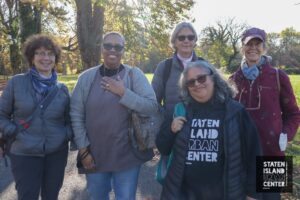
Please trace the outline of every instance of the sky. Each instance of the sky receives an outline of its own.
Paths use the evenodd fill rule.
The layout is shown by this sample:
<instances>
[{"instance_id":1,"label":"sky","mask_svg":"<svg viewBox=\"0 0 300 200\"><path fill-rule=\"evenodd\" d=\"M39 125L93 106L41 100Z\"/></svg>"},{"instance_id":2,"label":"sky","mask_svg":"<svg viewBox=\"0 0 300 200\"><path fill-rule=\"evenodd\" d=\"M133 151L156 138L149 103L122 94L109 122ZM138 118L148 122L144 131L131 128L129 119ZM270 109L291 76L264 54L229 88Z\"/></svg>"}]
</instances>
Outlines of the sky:
<instances>
[{"instance_id":1,"label":"sky","mask_svg":"<svg viewBox=\"0 0 300 200\"><path fill-rule=\"evenodd\" d=\"M258 27L265 30L267 33L274 32L278 33L288 27L293 27L295 30L300 32L300 0L195 0L196 4L192 10L192 16L194 16L196 21L193 23L198 33L204 28L210 25L214 26L218 20L220 21L224 21L224 19L235 18L235 23L247 23L248 25Z\"/></svg>"}]
</instances>

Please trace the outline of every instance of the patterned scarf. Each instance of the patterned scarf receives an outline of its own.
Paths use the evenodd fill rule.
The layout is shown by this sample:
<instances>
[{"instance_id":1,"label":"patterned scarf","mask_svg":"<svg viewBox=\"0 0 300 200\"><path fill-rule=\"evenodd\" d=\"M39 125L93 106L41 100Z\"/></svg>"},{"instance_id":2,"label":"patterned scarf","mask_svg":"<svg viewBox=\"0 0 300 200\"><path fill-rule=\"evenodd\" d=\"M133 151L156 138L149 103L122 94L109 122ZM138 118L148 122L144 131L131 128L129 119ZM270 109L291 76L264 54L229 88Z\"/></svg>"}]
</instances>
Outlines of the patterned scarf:
<instances>
[{"instance_id":1,"label":"patterned scarf","mask_svg":"<svg viewBox=\"0 0 300 200\"><path fill-rule=\"evenodd\" d=\"M46 78L42 77L36 69L35 67L32 67L29 72L32 81L33 87L37 94L38 94L44 98L45 97L46 97L50 90L56 85L57 81L57 74L55 70L53 68L52 70L52 74L50 78Z\"/></svg>"},{"instance_id":2,"label":"patterned scarf","mask_svg":"<svg viewBox=\"0 0 300 200\"><path fill-rule=\"evenodd\" d=\"M267 59L266 56L261 56L259 63L257 65L255 64L249 67L247 64L246 60L244 57L241 63L241 68L244 75L247 79L252 81L256 79L258 77L259 73L259 67L260 67L264 64L265 64Z\"/></svg>"}]
</instances>

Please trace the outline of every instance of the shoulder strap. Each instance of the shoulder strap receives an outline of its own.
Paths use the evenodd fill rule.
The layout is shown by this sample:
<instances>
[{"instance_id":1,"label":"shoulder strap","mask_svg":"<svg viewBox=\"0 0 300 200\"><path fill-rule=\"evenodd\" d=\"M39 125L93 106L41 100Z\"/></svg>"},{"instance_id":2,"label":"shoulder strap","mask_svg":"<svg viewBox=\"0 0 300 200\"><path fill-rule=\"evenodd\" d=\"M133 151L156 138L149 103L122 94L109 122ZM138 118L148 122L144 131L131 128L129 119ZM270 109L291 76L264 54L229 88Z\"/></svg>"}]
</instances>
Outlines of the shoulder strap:
<instances>
[{"instance_id":1,"label":"shoulder strap","mask_svg":"<svg viewBox=\"0 0 300 200\"><path fill-rule=\"evenodd\" d=\"M167 59L166 59L164 68L163 73L163 101L165 101L165 96L166 90L165 92L166 88L166 83L169 78L172 65L172 59L174 58L169 58Z\"/></svg>"},{"instance_id":2,"label":"shoulder strap","mask_svg":"<svg viewBox=\"0 0 300 200\"><path fill-rule=\"evenodd\" d=\"M205 59L201 57L198 57L198 60L205 61Z\"/></svg>"},{"instance_id":3,"label":"shoulder strap","mask_svg":"<svg viewBox=\"0 0 300 200\"><path fill-rule=\"evenodd\" d=\"M19 123L24 127L24 125L28 124L37 114L40 109L42 113L43 112L44 112L48 106L52 101L58 92L62 85L61 83L57 83L56 85L50 92L35 108L31 115L26 118L25 120L21 120Z\"/></svg>"},{"instance_id":4,"label":"shoulder strap","mask_svg":"<svg viewBox=\"0 0 300 200\"><path fill-rule=\"evenodd\" d=\"M277 84L279 92L280 94L281 88L280 81L279 72L278 68L275 68L276 72L276 76Z\"/></svg>"},{"instance_id":5,"label":"shoulder strap","mask_svg":"<svg viewBox=\"0 0 300 200\"><path fill-rule=\"evenodd\" d=\"M130 68L128 73L129 77L129 89L132 90L133 90L133 68Z\"/></svg>"},{"instance_id":6,"label":"shoulder strap","mask_svg":"<svg viewBox=\"0 0 300 200\"><path fill-rule=\"evenodd\" d=\"M174 110L173 117L176 117L181 116L186 117L186 111L185 106L183 102L179 102L181 103L177 103L175 106Z\"/></svg>"}]
</instances>

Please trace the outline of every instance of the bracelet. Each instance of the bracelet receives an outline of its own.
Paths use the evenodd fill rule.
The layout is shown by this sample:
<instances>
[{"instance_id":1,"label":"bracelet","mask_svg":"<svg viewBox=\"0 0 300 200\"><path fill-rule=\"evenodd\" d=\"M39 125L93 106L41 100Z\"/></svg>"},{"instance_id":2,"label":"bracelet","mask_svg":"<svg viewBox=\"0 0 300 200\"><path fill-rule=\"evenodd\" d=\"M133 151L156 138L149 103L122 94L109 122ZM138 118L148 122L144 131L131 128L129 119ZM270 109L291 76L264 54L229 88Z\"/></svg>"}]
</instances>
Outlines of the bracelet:
<instances>
[{"instance_id":1,"label":"bracelet","mask_svg":"<svg viewBox=\"0 0 300 200\"><path fill-rule=\"evenodd\" d=\"M83 153L79 155L80 160L84 160L89 154L90 153L88 149L87 150L83 152Z\"/></svg>"}]
</instances>

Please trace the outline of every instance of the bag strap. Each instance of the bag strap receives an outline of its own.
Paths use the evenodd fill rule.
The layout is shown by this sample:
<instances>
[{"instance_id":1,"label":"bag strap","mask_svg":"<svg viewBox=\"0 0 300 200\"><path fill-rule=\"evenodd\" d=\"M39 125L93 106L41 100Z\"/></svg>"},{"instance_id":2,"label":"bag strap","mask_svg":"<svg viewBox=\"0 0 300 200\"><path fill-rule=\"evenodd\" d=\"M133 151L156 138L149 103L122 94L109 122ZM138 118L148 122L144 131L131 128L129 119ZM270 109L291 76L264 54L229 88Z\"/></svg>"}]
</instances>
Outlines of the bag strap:
<instances>
[{"instance_id":1,"label":"bag strap","mask_svg":"<svg viewBox=\"0 0 300 200\"><path fill-rule=\"evenodd\" d=\"M48 106L52 101L58 92L62 85L61 83L57 83L56 85L50 92L35 108L31 115L26 118L26 119L19 122L25 129L24 125L29 123L39 112L40 109L42 113L45 111Z\"/></svg>"},{"instance_id":2,"label":"bag strap","mask_svg":"<svg viewBox=\"0 0 300 200\"><path fill-rule=\"evenodd\" d=\"M279 92L280 94L281 88L280 81L279 72L278 68L275 68L276 72L276 76L277 84Z\"/></svg>"},{"instance_id":3,"label":"bag strap","mask_svg":"<svg viewBox=\"0 0 300 200\"><path fill-rule=\"evenodd\" d=\"M163 79L163 102L165 105L165 99L166 95L165 97L166 91L166 83L169 78L172 65L172 62L173 58L170 58L166 59L164 68L163 73L163 77L162 75Z\"/></svg>"},{"instance_id":4,"label":"bag strap","mask_svg":"<svg viewBox=\"0 0 300 200\"><path fill-rule=\"evenodd\" d=\"M129 73L128 71L129 79L129 89L133 91L133 68L130 68Z\"/></svg>"}]
</instances>

